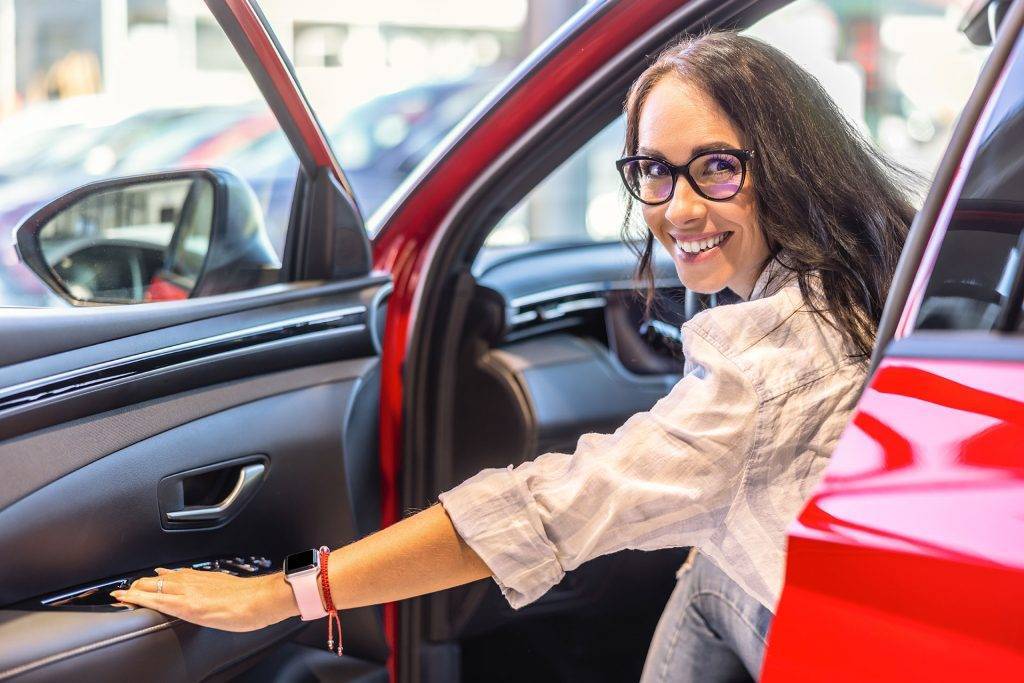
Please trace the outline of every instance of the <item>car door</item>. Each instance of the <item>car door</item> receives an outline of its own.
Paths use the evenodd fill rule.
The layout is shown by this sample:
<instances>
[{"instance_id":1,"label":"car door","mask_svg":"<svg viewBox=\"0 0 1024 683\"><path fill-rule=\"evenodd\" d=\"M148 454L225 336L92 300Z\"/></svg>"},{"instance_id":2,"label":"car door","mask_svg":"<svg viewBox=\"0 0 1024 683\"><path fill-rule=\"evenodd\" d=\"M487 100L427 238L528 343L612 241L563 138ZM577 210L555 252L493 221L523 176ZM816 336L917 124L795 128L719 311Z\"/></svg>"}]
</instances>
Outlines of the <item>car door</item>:
<instances>
[{"instance_id":1,"label":"car door","mask_svg":"<svg viewBox=\"0 0 1024 683\"><path fill-rule=\"evenodd\" d=\"M1024 6L1017 2L1004 17L990 58L908 242L883 320L873 375L819 485L790 533L785 587L769 639L763 679L770 681L951 680L1008 680L1018 678L1024 666L1024 530L1022 428L1024 373L1020 325L1022 292L1021 250L1024 186L1020 161L1024 146L1020 117L1024 108ZM993 6L982 18L983 31L1006 8Z\"/></svg>"},{"instance_id":2,"label":"car door","mask_svg":"<svg viewBox=\"0 0 1024 683\"><path fill-rule=\"evenodd\" d=\"M299 176L293 180L281 261L267 278L211 295L131 305L78 305L57 308L0 308L0 680L223 680L242 674L254 680L297 680L313 669L334 680L386 680L387 650L379 610L367 607L344 615L347 657L338 659L322 650L322 625L290 620L254 633L239 634L199 628L149 610L112 606L108 591L159 566L188 566L247 575L276 570L287 553L320 545L338 546L378 528L380 519L377 447L379 379L378 365L389 276L371 270L369 243L348 185L260 9L246 0L209 0L209 27L224 33L255 82L299 160ZM223 235L232 218L214 212L211 233ZM254 180L240 192L254 201L261 189Z\"/></svg>"}]
</instances>

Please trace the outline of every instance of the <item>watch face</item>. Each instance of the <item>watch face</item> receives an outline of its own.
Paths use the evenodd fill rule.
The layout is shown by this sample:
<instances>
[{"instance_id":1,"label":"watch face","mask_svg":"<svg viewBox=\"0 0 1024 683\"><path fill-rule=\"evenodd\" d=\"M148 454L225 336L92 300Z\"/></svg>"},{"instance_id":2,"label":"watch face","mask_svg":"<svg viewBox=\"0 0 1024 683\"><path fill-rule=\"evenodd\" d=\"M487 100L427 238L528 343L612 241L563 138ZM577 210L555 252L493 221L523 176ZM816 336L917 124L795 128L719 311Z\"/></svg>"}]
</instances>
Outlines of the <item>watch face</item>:
<instances>
[{"instance_id":1,"label":"watch face","mask_svg":"<svg viewBox=\"0 0 1024 683\"><path fill-rule=\"evenodd\" d=\"M318 556L317 551L312 549L290 555L286 559L284 565L284 570L285 574L292 574L317 567L318 565Z\"/></svg>"}]
</instances>

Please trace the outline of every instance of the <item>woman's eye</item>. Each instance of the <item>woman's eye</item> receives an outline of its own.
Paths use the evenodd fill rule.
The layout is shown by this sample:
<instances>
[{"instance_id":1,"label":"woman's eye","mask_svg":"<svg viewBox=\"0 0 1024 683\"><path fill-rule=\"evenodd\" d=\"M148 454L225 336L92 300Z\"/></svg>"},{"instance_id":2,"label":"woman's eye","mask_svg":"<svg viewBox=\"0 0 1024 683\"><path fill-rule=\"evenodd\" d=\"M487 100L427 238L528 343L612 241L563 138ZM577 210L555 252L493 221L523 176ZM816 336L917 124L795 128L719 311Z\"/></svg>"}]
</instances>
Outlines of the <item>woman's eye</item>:
<instances>
[{"instance_id":1,"label":"woman's eye","mask_svg":"<svg viewBox=\"0 0 1024 683\"><path fill-rule=\"evenodd\" d=\"M739 173L739 164L737 159L730 155L708 156L704 161L702 169L702 174L712 176L716 176L733 175Z\"/></svg>"},{"instance_id":2,"label":"woman's eye","mask_svg":"<svg viewBox=\"0 0 1024 683\"><path fill-rule=\"evenodd\" d=\"M663 164L655 162L645 162L642 167L642 172L644 176L655 178L664 177L670 175L668 168Z\"/></svg>"}]
</instances>

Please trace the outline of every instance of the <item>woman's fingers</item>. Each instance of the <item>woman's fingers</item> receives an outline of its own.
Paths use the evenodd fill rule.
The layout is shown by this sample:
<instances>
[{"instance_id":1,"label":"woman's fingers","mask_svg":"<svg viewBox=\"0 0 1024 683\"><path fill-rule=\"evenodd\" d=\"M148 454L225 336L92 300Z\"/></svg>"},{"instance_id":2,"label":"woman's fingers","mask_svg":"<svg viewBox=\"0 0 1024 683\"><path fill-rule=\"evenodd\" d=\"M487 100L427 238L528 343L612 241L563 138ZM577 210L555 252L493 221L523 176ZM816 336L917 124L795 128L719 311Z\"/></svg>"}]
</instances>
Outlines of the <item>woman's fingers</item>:
<instances>
[{"instance_id":1,"label":"woman's fingers","mask_svg":"<svg viewBox=\"0 0 1024 683\"><path fill-rule=\"evenodd\" d=\"M171 579L162 575L157 577L145 577L135 580L129 587L130 590L134 590L162 594L182 594L181 587Z\"/></svg>"},{"instance_id":2,"label":"woman's fingers","mask_svg":"<svg viewBox=\"0 0 1024 683\"><path fill-rule=\"evenodd\" d=\"M175 617L183 617L183 612L187 609L187 604L181 596L172 594L150 592L134 589L113 591L110 594L119 601L130 604L150 608Z\"/></svg>"}]
</instances>

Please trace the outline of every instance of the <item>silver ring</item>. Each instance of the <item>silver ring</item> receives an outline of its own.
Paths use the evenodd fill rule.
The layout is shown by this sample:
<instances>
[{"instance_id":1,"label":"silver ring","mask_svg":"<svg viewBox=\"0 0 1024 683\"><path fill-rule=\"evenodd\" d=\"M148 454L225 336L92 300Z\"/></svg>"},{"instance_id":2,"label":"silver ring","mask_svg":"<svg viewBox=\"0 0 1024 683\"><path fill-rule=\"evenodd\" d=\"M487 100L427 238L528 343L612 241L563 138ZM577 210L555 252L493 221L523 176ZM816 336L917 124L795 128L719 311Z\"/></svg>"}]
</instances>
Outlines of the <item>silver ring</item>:
<instances>
[{"instance_id":1,"label":"silver ring","mask_svg":"<svg viewBox=\"0 0 1024 683\"><path fill-rule=\"evenodd\" d=\"M157 580L157 585L156 592L159 593L163 593L163 588L164 580L165 579L161 578Z\"/></svg>"}]
</instances>

